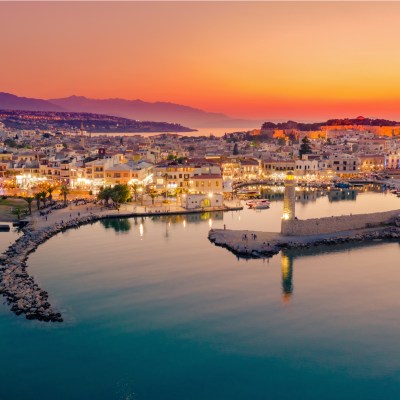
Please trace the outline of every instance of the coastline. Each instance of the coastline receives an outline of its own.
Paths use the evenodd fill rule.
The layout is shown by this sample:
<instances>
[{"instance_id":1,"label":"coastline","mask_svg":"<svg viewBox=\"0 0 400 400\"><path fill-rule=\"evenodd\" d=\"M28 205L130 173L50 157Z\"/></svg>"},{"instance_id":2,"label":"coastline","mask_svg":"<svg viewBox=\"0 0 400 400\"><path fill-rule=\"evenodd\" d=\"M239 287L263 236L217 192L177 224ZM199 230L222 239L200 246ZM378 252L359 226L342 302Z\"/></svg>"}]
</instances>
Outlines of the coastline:
<instances>
[{"instance_id":1,"label":"coastline","mask_svg":"<svg viewBox=\"0 0 400 400\"><path fill-rule=\"evenodd\" d=\"M122 212L115 210L92 210L93 206L80 205L72 209L64 208L53 212L48 216L38 216L37 213L31 216L28 224L22 229L23 235L16 239L1 256L0 263L0 294L4 296L11 310L17 315L25 314L26 319L50 322L64 322L61 313L54 309L48 301L48 292L40 288L27 271L28 266L27 262L30 254L34 252L40 245L59 233L87 224L91 224L103 219L169 215L190 214L218 211L231 211L243 209L240 207L222 207L198 210L165 210L158 212L147 211L141 212Z\"/></svg>"},{"instance_id":2,"label":"coastline","mask_svg":"<svg viewBox=\"0 0 400 400\"><path fill-rule=\"evenodd\" d=\"M27 271L29 255L35 251L40 245L59 233L88 224L92 224L102 219L194 214L217 211L231 211L243 209L238 206L193 210L176 209L168 210L156 210L152 208L138 206L132 211L118 211L114 209L104 209L99 206L83 204L56 210L45 216L41 216L36 213L30 217L29 223L22 229L23 235L17 238L0 257L0 292L5 298L12 311L17 315L25 314L26 319L33 320L57 322L64 322L61 313L54 309L49 302L47 292L38 286ZM210 229L208 239L217 246L226 248L238 257L247 258L267 258L279 253L282 249L305 249L320 246L330 246L340 244L379 240L400 240L400 220L398 216L393 224L379 227L353 230L342 232L304 236L285 236L277 232L267 232L240 230Z\"/></svg>"}]
</instances>

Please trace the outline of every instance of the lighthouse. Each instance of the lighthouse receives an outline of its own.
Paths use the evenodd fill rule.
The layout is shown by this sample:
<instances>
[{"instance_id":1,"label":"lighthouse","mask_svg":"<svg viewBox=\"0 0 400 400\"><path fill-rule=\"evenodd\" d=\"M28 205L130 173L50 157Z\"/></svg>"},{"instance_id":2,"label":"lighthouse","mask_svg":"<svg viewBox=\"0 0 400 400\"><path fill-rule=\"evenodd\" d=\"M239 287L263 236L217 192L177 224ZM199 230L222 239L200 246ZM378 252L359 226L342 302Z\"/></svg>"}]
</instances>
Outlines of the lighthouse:
<instances>
[{"instance_id":1,"label":"lighthouse","mask_svg":"<svg viewBox=\"0 0 400 400\"><path fill-rule=\"evenodd\" d=\"M283 214L282 218L284 221L296 219L295 218L295 185L294 173L290 171L291 172L287 172L285 180L285 188L284 197Z\"/></svg>"}]
</instances>

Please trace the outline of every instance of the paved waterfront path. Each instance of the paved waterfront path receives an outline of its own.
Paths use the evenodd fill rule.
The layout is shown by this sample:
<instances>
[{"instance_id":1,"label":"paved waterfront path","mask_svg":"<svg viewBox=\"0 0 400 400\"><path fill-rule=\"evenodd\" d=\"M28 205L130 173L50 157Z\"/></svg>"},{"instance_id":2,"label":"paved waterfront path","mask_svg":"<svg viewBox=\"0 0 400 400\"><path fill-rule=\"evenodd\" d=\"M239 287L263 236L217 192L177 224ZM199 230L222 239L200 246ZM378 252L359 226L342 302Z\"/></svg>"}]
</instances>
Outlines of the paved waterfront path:
<instances>
[{"instance_id":1,"label":"paved waterfront path","mask_svg":"<svg viewBox=\"0 0 400 400\"><path fill-rule=\"evenodd\" d=\"M48 300L48 293L40 288L27 271L27 261L30 254L36 250L38 246L60 232L86 224L94 223L100 219L118 217L123 218L125 217L178 214L209 211L216 211L218 209L189 211L177 206L157 206L153 207L145 206L122 206L120 210L110 209L91 203L80 205L73 205L53 211L45 216L40 216L38 212L32 216L28 224L23 230L23 235L16 240L1 256L0 275L0 293L5 297L13 312L18 315L24 314L27 319L34 319L42 321L63 322L62 315L53 308ZM227 210L225 207L218 210Z\"/></svg>"},{"instance_id":2,"label":"paved waterfront path","mask_svg":"<svg viewBox=\"0 0 400 400\"><path fill-rule=\"evenodd\" d=\"M209 231L209 240L218 246L224 247L238 256L249 258L257 258L270 257L276 254L281 250L285 248L309 248L315 246L328 245L384 239L400 239L400 218L398 218L394 225L384 227L354 230L327 234L300 236L284 236L277 232L267 232L243 230L235 230L213 229Z\"/></svg>"}]
</instances>

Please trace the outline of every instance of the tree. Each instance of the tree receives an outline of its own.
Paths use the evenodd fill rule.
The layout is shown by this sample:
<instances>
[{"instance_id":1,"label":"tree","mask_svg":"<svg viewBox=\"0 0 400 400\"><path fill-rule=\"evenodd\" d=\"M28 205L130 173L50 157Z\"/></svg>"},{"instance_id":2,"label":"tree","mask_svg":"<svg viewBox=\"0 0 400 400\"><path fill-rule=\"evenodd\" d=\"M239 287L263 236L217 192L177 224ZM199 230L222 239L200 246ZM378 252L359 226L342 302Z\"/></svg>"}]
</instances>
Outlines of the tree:
<instances>
[{"instance_id":1,"label":"tree","mask_svg":"<svg viewBox=\"0 0 400 400\"><path fill-rule=\"evenodd\" d=\"M302 156L305 154L310 154L312 153L312 149L310 143L310 142L307 136L306 136L302 139L302 143L299 150L299 156L302 160Z\"/></svg>"},{"instance_id":2,"label":"tree","mask_svg":"<svg viewBox=\"0 0 400 400\"><path fill-rule=\"evenodd\" d=\"M137 200L137 196L139 189L139 184L137 183L133 183L131 186L132 190L134 194L134 199L136 203Z\"/></svg>"},{"instance_id":3,"label":"tree","mask_svg":"<svg viewBox=\"0 0 400 400\"><path fill-rule=\"evenodd\" d=\"M111 200L112 188L110 187L104 187L106 188L101 188L101 189L98 194L98 199L100 200L104 200L105 204L108 205L110 198Z\"/></svg>"},{"instance_id":4,"label":"tree","mask_svg":"<svg viewBox=\"0 0 400 400\"><path fill-rule=\"evenodd\" d=\"M117 184L112 188L111 195L111 199L116 203L117 207L117 209L119 208L119 204L124 203L130 198L130 190L128 185L126 184Z\"/></svg>"},{"instance_id":5,"label":"tree","mask_svg":"<svg viewBox=\"0 0 400 400\"><path fill-rule=\"evenodd\" d=\"M34 196L35 199L37 203L37 208L39 211L40 207L40 203L42 196L42 192L37 192L39 193L35 193Z\"/></svg>"},{"instance_id":6,"label":"tree","mask_svg":"<svg viewBox=\"0 0 400 400\"><path fill-rule=\"evenodd\" d=\"M20 206L16 206L12 209L11 213L17 217L18 221L19 221L21 217L26 211L27 210Z\"/></svg>"},{"instance_id":7,"label":"tree","mask_svg":"<svg viewBox=\"0 0 400 400\"><path fill-rule=\"evenodd\" d=\"M47 192L49 196L48 197L51 204L52 202L52 198L53 200L52 194L54 190L55 189L51 186L50 185L47 189Z\"/></svg>"},{"instance_id":8,"label":"tree","mask_svg":"<svg viewBox=\"0 0 400 400\"><path fill-rule=\"evenodd\" d=\"M164 173L163 176L164 181L165 185L165 199L167 199L168 191L168 177L169 179L168 173Z\"/></svg>"},{"instance_id":9,"label":"tree","mask_svg":"<svg viewBox=\"0 0 400 400\"><path fill-rule=\"evenodd\" d=\"M152 205L154 205L155 198L159 195L158 194L156 191L152 190L149 192L149 196L150 196L152 201Z\"/></svg>"},{"instance_id":10,"label":"tree","mask_svg":"<svg viewBox=\"0 0 400 400\"><path fill-rule=\"evenodd\" d=\"M41 200L43 201L44 207L46 207L47 195L47 191L43 191L39 193L41 193Z\"/></svg>"},{"instance_id":11,"label":"tree","mask_svg":"<svg viewBox=\"0 0 400 400\"><path fill-rule=\"evenodd\" d=\"M237 143L235 143L233 149L233 155L238 155L239 153L238 147Z\"/></svg>"},{"instance_id":12,"label":"tree","mask_svg":"<svg viewBox=\"0 0 400 400\"><path fill-rule=\"evenodd\" d=\"M60 191L60 195L64 196L63 197L64 203L65 206L67 203L67 195L69 194L69 190L67 186L68 185L63 184L62 186L61 184Z\"/></svg>"},{"instance_id":13,"label":"tree","mask_svg":"<svg viewBox=\"0 0 400 400\"><path fill-rule=\"evenodd\" d=\"M33 214L32 213L32 203L34 199L34 197L29 196L27 197L23 197L24 200L28 203L28 207L29 215Z\"/></svg>"},{"instance_id":14,"label":"tree","mask_svg":"<svg viewBox=\"0 0 400 400\"><path fill-rule=\"evenodd\" d=\"M284 137L280 137L279 139L278 137L278 145L280 146L284 146L286 143L286 141Z\"/></svg>"}]
</instances>

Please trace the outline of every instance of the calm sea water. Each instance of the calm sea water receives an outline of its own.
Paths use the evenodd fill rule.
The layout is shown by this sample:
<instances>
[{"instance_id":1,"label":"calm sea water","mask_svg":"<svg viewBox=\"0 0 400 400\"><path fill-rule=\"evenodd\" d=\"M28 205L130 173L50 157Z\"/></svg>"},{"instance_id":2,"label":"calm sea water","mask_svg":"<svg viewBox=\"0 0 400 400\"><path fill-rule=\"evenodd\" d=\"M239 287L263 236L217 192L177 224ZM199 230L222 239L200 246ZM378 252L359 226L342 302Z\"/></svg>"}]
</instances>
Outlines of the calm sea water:
<instances>
[{"instance_id":1,"label":"calm sea water","mask_svg":"<svg viewBox=\"0 0 400 400\"><path fill-rule=\"evenodd\" d=\"M197 131L191 132L156 132L148 133L150 132L138 133L133 132L121 133L92 133L92 136L101 136L105 135L110 136L121 136L128 135L126 136L135 135L150 136L154 136L167 133L180 135L185 136L208 136L212 135L220 137L226 133L241 132L249 131L255 129L260 129L260 125L247 128L227 127L220 127L198 128Z\"/></svg>"},{"instance_id":2,"label":"calm sea water","mask_svg":"<svg viewBox=\"0 0 400 400\"><path fill-rule=\"evenodd\" d=\"M219 227L277 230L283 202L275 200L269 210L210 214L182 217L109 220L60 234L44 244L30 258L30 271L51 296L51 300L64 314L66 322L62 324L45 324L14 317L5 306L0 307L0 352L3 363L0 369L0 399L205 399L398 399L400 395L400 293L400 247L398 243L377 242L362 246L346 246L280 254L269 260L239 260L226 250L213 245L206 239L210 226ZM297 204L299 217L307 217L400 208L400 200L392 195L370 192L358 194L353 200L337 200L314 196Z\"/></svg>"}]
</instances>

